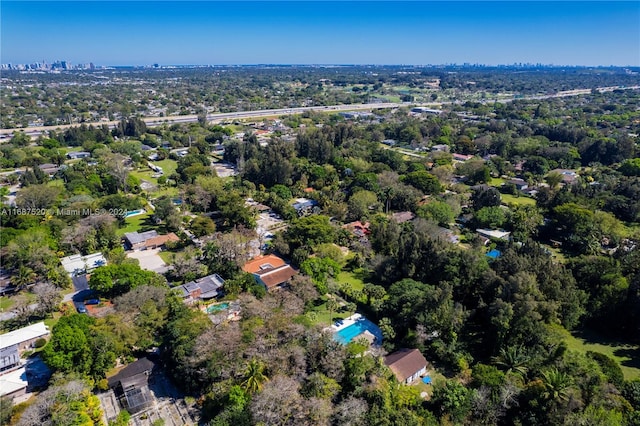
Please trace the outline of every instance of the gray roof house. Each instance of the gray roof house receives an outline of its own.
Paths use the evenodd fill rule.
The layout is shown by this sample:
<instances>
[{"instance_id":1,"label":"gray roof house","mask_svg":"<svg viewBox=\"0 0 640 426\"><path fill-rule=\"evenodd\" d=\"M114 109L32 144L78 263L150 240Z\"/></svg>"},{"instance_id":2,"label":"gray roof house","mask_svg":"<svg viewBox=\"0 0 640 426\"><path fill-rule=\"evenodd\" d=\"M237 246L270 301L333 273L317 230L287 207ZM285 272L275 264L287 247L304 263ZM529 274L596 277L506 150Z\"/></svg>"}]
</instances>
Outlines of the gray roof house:
<instances>
[{"instance_id":1,"label":"gray roof house","mask_svg":"<svg viewBox=\"0 0 640 426\"><path fill-rule=\"evenodd\" d=\"M113 389L116 396L122 407L132 413L136 413L141 411L153 404L153 397L150 391L148 383L149 377L152 373L155 367L155 362L146 357L138 360L128 365L114 376L108 378L109 387Z\"/></svg>"},{"instance_id":2,"label":"gray roof house","mask_svg":"<svg viewBox=\"0 0 640 426\"><path fill-rule=\"evenodd\" d=\"M88 158L92 155L91 154L90 152L80 151L73 151L75 152L71 152L67 153L67 157L70 159L77 159Z\"/></svg>"},{"instance_id":3,"label":"gray roof house","mask_svg":"<svg viewBox=\"0 0 640 426\"><path fill-rule=\"evenodd\" d=\"M193 303L198 300L206 300L218 297L221 293L221 289L224 284L224 280L217 274L213 274L184 284L175 288L186 303Z\"/></svg>"}]
</instances>

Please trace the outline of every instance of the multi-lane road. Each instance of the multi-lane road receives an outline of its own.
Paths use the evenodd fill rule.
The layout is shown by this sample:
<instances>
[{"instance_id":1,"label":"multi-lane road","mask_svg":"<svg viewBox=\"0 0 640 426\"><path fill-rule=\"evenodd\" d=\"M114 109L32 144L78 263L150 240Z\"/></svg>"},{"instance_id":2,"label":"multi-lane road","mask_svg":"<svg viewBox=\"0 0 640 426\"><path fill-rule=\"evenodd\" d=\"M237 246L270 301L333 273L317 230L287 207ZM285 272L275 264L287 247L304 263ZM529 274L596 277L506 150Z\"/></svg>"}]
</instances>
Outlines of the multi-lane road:
<instances>
[{"instance_id":1,"label":"multi-lane road","mask_svg":"<svg viewBox=\"0 0 640 426\"><path fill-rule=\"evenodd\" d=\"M409 104L387 103L371 103L369 104L359 104L324 106L318 106L291 108L286 108L265 110L210 114L206 116L209 122L214 123L237 119L258 118L262 117L300 114L307 111L330 111L334 112L347 111L372 110L382 108L395 108ZM113 129L120 121L105 121L99 122L35 127L8 129L0 129L0 140L9 138L17 131L23 132L27 135L35 138L47 132L54 130L58 131L66 129L70 127L76 127L82 124L98 126L106 125ZM157 117L147 117L141 118L148 127L156 127L165 124L188 123L197 122L199 115L178 115L180 116ZM437 104L429 104L434 106Z\"/></svg>"},{"instance_id":2,"label":"multi-lane road","mask_svg":"<svg viewBox=\"0 0 640 426\"><path fill-rule=\"evenodd\" d=\"M453 101L449 102L439 102L419 104L403 103L376 103L322 106L316 106L250 111L211 114L207 115L207 120L212 123L218 123L224 121L238 119L247 119L276 116L299 114L309 111L324 112L337 112L370 110L382 108L394 108L405 106L437 107L462 102L460 101ZM36 127L5 129L0 129L0 142L6 140L12 136L14 132L23 132L30 137L35 138L48 132L54 130L58 131L83 124L98 126L106 125L113 129L120 121L109 121L107 122L99 122ZM181 116L158 117L146 117L141 119L150 127L156 127L165 124L188 123L197 122L198 115L179 115ZM496 102L510 102L516 100L535 100L583 95L591 93L592 89L575 89L575 90L560 92L553 94L526 97L517 99L512 98L503 99ZM640 85L623 87L619 86L605 87L598 87L596 91L606 92L618 89L627 90L635 90L640 89Z\"/></svg>"}]
</instances>

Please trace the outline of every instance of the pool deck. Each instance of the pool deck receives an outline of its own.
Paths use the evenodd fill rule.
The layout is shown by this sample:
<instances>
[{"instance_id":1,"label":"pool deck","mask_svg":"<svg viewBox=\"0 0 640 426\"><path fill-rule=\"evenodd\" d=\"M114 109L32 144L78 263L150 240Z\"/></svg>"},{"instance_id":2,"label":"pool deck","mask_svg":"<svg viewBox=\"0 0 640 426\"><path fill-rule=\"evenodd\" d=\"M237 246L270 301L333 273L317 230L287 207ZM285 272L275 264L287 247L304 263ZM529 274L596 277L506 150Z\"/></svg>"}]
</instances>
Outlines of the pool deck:
<instances>
[{"instance_id":1,"label":"pool deck","mask_svg":"<svg viewBox=\"0 0 640 426\"><path fill-rule=\"evenodd\" d=\"M326 331L330 331L333 333L337 332L354 324L360 319L362 318L362 314L356 313L349 317L344 319L342 325L338 326L335 325L335 323L325 329Z\"/></svg>"}]
</instances>

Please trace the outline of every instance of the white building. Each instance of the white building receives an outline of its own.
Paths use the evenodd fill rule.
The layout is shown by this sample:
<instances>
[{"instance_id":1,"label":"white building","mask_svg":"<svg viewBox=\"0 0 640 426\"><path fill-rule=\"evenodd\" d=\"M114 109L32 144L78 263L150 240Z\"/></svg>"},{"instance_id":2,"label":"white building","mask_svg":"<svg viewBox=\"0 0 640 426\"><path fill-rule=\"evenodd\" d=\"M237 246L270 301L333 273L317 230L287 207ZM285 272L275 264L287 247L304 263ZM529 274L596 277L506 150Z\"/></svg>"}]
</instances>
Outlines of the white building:
<instances>
[{"instance_id":1,"label":"white building","mask_svg":"<svg viewBox=\"0 0 640 426\"><path fill-rule=\"evenodd\" d=\"M79 254L65 257L60 260L63 267L71 277L85 274L90 272L97 268L97 267L106 265L107 261L101 252L97 252L89 255L83 256Z\"/></svg>"}]
</instances>

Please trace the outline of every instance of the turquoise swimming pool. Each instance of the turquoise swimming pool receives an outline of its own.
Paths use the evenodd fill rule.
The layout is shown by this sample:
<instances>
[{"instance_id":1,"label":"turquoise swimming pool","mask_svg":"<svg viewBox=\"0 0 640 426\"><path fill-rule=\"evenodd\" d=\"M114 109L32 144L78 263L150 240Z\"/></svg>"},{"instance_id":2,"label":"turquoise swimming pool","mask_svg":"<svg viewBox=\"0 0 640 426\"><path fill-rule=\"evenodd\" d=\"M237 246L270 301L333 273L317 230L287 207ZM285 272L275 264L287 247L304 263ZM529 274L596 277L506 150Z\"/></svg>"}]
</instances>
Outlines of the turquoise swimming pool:
<instances>
[{"instance_id":1,"label":"turquoise swimming pool","mask_svg":"<svg viewBox=\"0 0 640 426\"><path fill-rule=\"evenodd\" d=\"M496 259L501 256L501 251L500 251L496 249L493 249L487 253L486 256L491 258L492 259Z\"/></svg>"},{"instance_id":2,"label":"turquoise swimming pool","mask_svg":"<svg viewBox=\"0 0 640 426\"><path fill-rule=\"evenodd\" d=\"M368 331L376 337L376 344L381 344L382 340L382 333L378 326L377 326L366 318L361 318L353 324L338 331L334 335L334 339L340 343L345 345L349 343L357 336L366 331Z\"/></svg>"},{"instance_id":3,"label":"turquoise swimming pool","mask_svg":"<svg viewBox=\"0 0 640 426\"><path fill-rule=\"evenodd\" d=\"M227 310L229 308L229 304L225 302L226 303L217 304L208 306L206 310L207 310L207 313L212 314L217 313L221 311Z\"/></svg>"},{"instance_id":4,"label":"turquoise swimming pool","mask_svg":"<svg viewBox=\"0 0 640 426\"><path fill-rule=\"evenodd\" d=\"M143 209L137 209L139 210L128 211L125 215L125 217L129 217L145 213L145 210Z\"/></svg>"}]
</instances>

